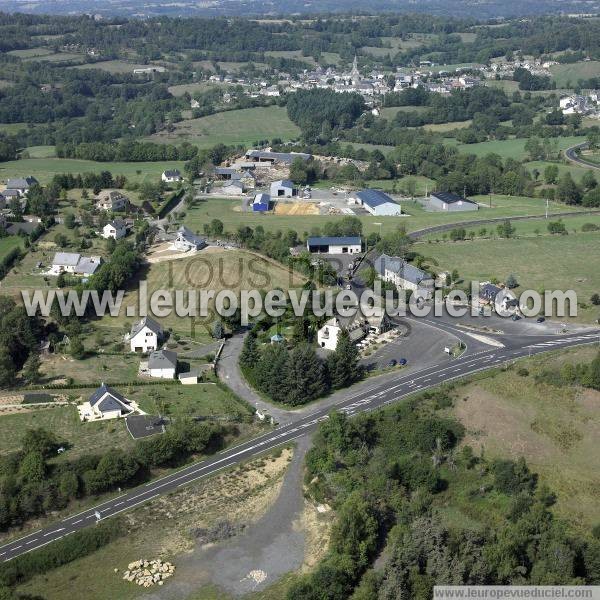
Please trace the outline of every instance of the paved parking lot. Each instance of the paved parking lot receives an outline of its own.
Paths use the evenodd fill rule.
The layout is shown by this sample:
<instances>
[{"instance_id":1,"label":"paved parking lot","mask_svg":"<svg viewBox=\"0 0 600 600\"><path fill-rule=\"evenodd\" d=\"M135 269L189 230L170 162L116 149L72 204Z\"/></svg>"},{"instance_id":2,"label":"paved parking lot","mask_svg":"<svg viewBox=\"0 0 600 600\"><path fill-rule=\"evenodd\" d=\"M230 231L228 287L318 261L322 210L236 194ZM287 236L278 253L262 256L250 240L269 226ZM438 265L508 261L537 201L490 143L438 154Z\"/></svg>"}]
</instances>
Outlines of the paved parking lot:
<instances>
[{"instance_id":1,"label":"paved parking lot","mask_svg":"<svg viewBox=\"0 0 600 600\"><path fill-rule=\"evenodd\" d=\"M148 415L134 415L126 417L126 426L131 436L135 439L139 439L165 432L165 421L156 416Z\"/></svg>"}]
</instances>

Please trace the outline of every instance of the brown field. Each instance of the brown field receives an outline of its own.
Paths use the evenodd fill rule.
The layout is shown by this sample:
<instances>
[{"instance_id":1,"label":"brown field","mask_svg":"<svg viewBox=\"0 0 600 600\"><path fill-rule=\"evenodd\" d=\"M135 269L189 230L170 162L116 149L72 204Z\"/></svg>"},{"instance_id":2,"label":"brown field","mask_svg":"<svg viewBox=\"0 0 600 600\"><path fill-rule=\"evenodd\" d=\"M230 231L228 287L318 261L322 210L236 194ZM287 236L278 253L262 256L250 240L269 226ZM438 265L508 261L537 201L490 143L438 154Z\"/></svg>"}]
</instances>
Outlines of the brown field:
<instances>
[{"instance_id":1,"label":"brown field","mask_svg":"<svg viewBox=\"0 0 600 600\"><path fill-rule=\"evenodd\" d=\"M310 202L278 202L274 209L274 214L279 215L318 215L320 212L317 204Z\"/></svg>"}]
</instances>

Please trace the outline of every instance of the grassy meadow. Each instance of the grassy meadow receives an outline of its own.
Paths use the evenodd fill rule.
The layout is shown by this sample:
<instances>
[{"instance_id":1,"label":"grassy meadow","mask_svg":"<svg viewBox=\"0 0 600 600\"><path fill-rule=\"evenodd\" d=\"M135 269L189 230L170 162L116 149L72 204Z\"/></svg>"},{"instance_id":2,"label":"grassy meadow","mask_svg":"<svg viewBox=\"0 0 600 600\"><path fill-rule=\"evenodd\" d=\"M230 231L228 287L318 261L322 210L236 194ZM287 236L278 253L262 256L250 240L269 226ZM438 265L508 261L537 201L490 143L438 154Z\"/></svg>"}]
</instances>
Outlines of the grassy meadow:
<instances>
[{"instance_id":1,"label":"grassy meadow","mask_svg":"<svg viewBox=\"0 0 600 600\"><path fill-rule=\"evenodd\" d=\"M151 135L148 139L152 141L177 144L186 141L193 143L201 147L210 147L220 143L235 145L251 146L262 140L277 138L288 140L299 137L300 129L288 119L286 108L277 106L269 106L227 111L195 119L184 120L175 124L175 129L171 132L165 131Z\"/></svg>"}]
</instances>

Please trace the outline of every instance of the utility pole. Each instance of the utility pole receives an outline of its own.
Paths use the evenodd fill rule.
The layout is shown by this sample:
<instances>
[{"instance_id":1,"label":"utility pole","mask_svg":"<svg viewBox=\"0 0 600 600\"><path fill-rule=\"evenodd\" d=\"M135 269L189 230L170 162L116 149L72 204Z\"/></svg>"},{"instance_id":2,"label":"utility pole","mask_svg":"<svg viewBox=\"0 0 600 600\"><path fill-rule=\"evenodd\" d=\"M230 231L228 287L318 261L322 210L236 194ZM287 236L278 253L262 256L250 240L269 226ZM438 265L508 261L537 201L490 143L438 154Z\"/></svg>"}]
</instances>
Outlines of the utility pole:
<instances>
[{"instance_id":1,"label":"utility pole","mask_svg":"<svg viewBox=\"0 0 600 600\"><path fill-rule=\"evenodd\" d=\"M549 204L549 200L547 197L546 201L546 205L545 218L548 219Z\"/></svg>"}]
</instances>

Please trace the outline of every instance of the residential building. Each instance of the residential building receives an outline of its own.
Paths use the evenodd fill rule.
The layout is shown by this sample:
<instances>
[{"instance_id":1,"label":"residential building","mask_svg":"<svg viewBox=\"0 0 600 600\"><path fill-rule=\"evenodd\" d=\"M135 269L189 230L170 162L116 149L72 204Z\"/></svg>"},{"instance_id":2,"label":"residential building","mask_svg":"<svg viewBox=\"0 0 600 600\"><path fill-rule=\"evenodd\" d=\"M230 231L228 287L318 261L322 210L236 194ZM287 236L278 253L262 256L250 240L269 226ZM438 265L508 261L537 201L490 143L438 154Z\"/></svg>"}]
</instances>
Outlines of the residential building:
<instances>
[{"instance_id":1,"label":"residential building","mask_svg":"<svg viewBox=\"0 0 600 600\"><path fill-rule=\"evenodd\" d=\"M102 231L102 237L106 239L111 238L117 240L122 238L126 236L127 232L127 227L125 221L121 219L116 219L111 221L105 225Z\"/></svg>"},{"instance_id":2,"label":"residential building","mask_svg":"<svg viewBox=\"0 0 600 600\"><path fill-rule=\"evenodd\" d=\"M166 170L162 173L161 178L163 182L168 183L175 183L183 181L183 177L181 175L180 171L176 169L171 170Z\"/></svg>"},{"instance_id":3,"label":"residential building","mask_svg":"<svg viewBox=\"0 0 600 600\"><path fill-rule=\"evenodd\" d=\"M397 216L402 214L401 206L394 201L389 195L379 190L370 189L366 189L357 192L351 197L356 203L361 205L368 212L375 216Z\"/></svg>"},{"instance_id":4,"label":"residential building","mask_svg":"<svg viewBox=\"0 0 600 600\"><path fill-rule=\"evenodd\" d=\"M270 186L270 193L271 197L286 197L290 198L298 195L298 189L291 180L287 179L272 182Z\"/></svg>"},{"instance_id":5,"label":"residential building","mask_svg":"<svg viewBox=\"0 0 600 600\"><path fill-rule=\"evenodd\" d=\"M433 192L429 198L429 205L431 209L451 212L479 210L478 204L459 195L449 192Z\"/></svg>"},{"instance_id":6,"label":"residential building","mask_svg":"<svg viewBox=\"0 0 600 600\"><path fill-rule=\"evenodd\" d=\"M393 283L397 288L416 292L425 297L429 297L433 293L435 286L435 280L429 273L413 265L402 258L389 256L384 253L374 261L374 267L380 278L384 281Z\"/></svg>"},{"instance_id":7,"label":"residential building","mask_svg":"<svg viewBox=\"0 0 600 600\"><path fill-rule=\"evenodd\" d=\"M62 273L68 273L81 276L89 276L94 274L103 262L101 257L97 256L85 257L78 253L56 252L54 256L49 275L58 275Z\"/></svg>"},{"instance_id":8,"label":"residential building","mask_svg":"<svg viewBox=\"0 0 600 600\"><path fill-rule=\"evenodd\" d=\"M171 246L171 249L182 252L195 251L202 249L206 244L203 238L199 237L186 227L182 225L177 232L176 237Z\"/></svg>"},{"instance_id":9,"label":"residential building","mask_svg":"<svg viewBox=\"0 0 600 600\"><path fill-rule=\"evenodd\" d=\"M159 343L164 336L164 331L158 322L149 317L145 317L138 322L133 324L129 338L131 351L139 353L147 353L157 350Z\"/></svg>"},{"instance_id":10,"label":"residential building","mask_svg":"<svg viewBox=\"0 0 600 600\"><path fill-rule=\"evenodd\" d=\"M39 183L33 176L28 176L23 178L12 178L8 179L7 183L6 188L12 190L16 190L21 196L26 195L30 188L31 187Z\"/></svg>"},{"instance_id":11,"label":"residential building","mask_svg":"<svg viewBox=\"0 0 600 600\"><path fill-rule=\"evenodd\" d=\"M128 198L118 190L103 190L98 196L96 200L96 204L98 208L107 211L122 211L126 209L129 203Z\"/></svg>"},{"instance_id":12,"label":"residential building","mask_svg":"<svg viewBox=\"0 0 600 600\"><path fill-rule=\"evenodd\" d=\"M81 408L80 413L82 416L83 420L106 419L118 418L130 414L133 410L130 401L121 394L112 388L102 383L102 385L91 395L89 399Z\"/></svg>"},{"instance_id":13,"label":"residential building","mask_svg":"<svg viewBox=\"0 0 600 600\"><path fill-rule=\"evenodd\" d=\"M177 364L177 356L176 352L164 349L152 351L148 358L148 370L151 377L167 379L174 379L176 374Z\"/></svg>"},{"instance_id":14,"label":"residential building","mask_svg":"<svg viewBox=\"0 0 600 600\"><path fill-rule=\"evenodd\" d=\"M307 240L307 250L311 253L336 254L357 254L362 252L362 240L360 236L350 236L346 237L309 237Z\"/></svg>"},{"instance_id":15,"label":"residential building","mask_svg":"<svg viewBox=\"0 0 600 600\"><path fill-rule=\"evenodd\" d=\"M258 193L255 197L252 204L252 210L255 212L265 212L270 210L270 206L271 200L270 195L266 193Z\"/></svg>"}]
</instances>

